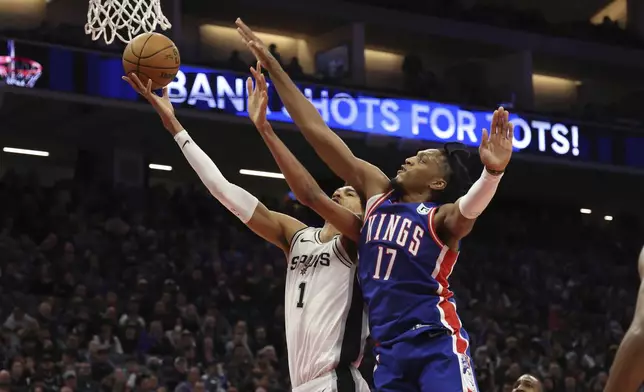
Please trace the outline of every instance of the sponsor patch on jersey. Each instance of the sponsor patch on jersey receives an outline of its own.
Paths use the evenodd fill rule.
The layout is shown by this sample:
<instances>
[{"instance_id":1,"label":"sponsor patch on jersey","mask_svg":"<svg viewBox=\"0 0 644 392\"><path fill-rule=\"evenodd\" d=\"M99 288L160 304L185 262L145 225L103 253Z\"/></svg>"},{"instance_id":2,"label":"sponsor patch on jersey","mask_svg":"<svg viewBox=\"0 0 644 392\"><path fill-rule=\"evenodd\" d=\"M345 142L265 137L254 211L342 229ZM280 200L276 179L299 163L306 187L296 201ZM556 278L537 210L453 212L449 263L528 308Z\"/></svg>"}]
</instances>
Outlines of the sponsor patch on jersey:
<instances>
[{"instance_id":1,"label":"sponsor patch on jersey","mask_svg":"<svg viewBox=\"0 0 644 392\"><path fill-rule=\"evenodd\" d=\"M431 209L423 204L421 203L417 208L417 213L421 215L428 215Z\"/></svg>"}]
</instances>

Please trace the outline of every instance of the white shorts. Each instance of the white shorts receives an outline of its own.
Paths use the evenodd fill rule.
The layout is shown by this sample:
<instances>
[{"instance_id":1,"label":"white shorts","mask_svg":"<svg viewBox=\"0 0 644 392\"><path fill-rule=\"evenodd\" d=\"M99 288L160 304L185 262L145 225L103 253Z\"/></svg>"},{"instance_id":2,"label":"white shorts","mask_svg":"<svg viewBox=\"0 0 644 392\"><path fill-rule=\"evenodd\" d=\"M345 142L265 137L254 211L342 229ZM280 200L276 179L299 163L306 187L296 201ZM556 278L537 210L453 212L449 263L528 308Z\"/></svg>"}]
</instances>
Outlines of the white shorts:
<instances>
[{"instance_id":1,"label":"white shorts","mask_svg":"<svg viewBox=\"0 0 644 392\"><path fill-rule=\"evenodd\" d=\"M370 388L360 373L355 367L350 367L350 374L347 370L339 372L334 370L292 389L293 392L370 392Z\"/></svg>"}]
</instances>

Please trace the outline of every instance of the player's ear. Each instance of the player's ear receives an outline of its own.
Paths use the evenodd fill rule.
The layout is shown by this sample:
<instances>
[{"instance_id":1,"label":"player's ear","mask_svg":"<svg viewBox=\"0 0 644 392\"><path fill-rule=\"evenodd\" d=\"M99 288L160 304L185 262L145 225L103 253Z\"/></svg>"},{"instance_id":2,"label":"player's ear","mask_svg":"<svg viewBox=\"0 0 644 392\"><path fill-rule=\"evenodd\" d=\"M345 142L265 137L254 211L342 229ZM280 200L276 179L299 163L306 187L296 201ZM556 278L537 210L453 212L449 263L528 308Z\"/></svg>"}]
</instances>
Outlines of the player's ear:
<instances>
[{"instance_id":1,"label":"player's ear","mask_svg":"<svg viewBox=\"0 0 644 392\"><path fill-rule=\"evenodd\" d=\"M429 183L429 187L431 190L438 191L444 190L447 184L447 182L442 178L438 178L440 179L434 179Z\"/></svg>"}]
</instances>

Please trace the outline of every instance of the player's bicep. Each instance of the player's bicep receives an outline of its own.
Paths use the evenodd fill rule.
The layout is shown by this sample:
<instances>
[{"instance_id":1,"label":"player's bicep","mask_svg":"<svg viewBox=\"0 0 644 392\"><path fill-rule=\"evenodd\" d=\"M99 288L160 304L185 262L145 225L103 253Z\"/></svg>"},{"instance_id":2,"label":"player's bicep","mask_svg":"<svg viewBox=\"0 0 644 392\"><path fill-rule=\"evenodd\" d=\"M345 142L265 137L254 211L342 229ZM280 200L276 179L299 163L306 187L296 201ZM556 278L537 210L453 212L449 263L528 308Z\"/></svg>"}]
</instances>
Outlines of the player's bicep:
<instances>
[{"instance_id":1,"label":"player's bicep","mask_svg":"<svg viewBox=\"0 0 644 392\"><path fill-rule=\"evenodd\" d=\"M306 225L294 218L287 215L269 210L263 203L259 203L253 214L252 218L248 221L247 226L258 235L266 240L279 247L285 252L289 251L291 239L296 232L306 227Z\"/></svg>"},{"instance_id":2,"label":"player's bicep","mask_svg":"<svg viewBox=\"0 0 644 392\"><path fill-rule=\"evenodd\" d=\"M355 242L358 242L362 223L362 219L351 211L335 202L327 196L322 194L313 201L310 206L313 210L325 220L329 222L346 237Z\"/></svg>"}]
</instances>

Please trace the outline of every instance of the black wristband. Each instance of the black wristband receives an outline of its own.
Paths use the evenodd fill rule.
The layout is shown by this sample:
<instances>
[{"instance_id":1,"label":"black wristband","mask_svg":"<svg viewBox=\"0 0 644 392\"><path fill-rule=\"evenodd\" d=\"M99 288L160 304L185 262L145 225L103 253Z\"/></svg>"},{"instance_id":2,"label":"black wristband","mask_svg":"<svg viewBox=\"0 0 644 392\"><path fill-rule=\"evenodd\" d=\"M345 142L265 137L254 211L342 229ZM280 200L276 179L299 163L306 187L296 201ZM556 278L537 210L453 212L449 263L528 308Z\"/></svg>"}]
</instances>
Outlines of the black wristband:
<instances>
[{"instance_id":1,"label":"black wristband","mask_svg":"<svg viewBox=\"0 0 644 392\"><path fill-rule=\"evenodd\" d=\"M496 176L500 176L500 175L504 174L504 171L501 171L490 169L487 167L485 167L485 170L492 175Z\"/></svg>"}]
</instances>

